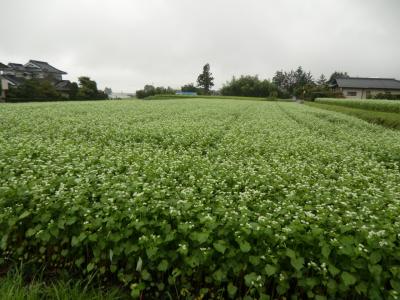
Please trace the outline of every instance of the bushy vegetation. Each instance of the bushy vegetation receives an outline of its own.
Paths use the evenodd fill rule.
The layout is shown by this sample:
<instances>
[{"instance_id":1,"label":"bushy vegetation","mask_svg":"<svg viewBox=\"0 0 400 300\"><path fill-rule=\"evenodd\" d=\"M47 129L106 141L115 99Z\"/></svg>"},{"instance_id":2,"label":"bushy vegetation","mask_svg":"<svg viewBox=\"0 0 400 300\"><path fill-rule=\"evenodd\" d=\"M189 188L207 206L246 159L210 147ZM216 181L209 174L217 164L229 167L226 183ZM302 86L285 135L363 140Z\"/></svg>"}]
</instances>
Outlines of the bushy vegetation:
<instances>
[{"instance_id":1,"label":"bushy vegetation","mask_svg":"<svg viewBox=\"0 0 400 300\"><path fill-rule=\"evenodd\" d=\"M76 99L87 100L104 100L108 98L108 96L105 92L98 90L96 82L92 80L88 77L82 76L84 77L79 77L79 87L77 91Z\"/></svg>"},{"instance_id":2,"label":"bushy vegetation","mask_svg":"<svg viewBox=\"0 0 400 300\"><path fill-rule=\"evenodd\" d=\"M400 291L400 223L398 217L400 213L400 133L371 125L347 116L292 103L193 99L161 101L51 103L4 105L1 110L0 147L0 269L22 262L33 268L45 267L49 275L63 269L76 278L96 277L124 285L134 298L250 298L274 299L292 296L321 299L346 298L395 299Z\"/></svg>"},{"instance_id":3,"label":"bushy vegetation","mask_svg":"<svg viewBox=\"0 0 400 300\"><path fill-rule=\"evenodd\" d=\"M353 99L326 99L322 98L320 99L316 99L316 102L326 104L356 108L367 110L379 111L384 112L400 113L400 101L382 100L373 100L365 99L361 100Z\"/></svg>"},{"instance_id":4,"label":"bushy vegetation","mask_svg":"<svg viewBox=\"0 0 400 300\"><path fill-rule=\"evenodd\" d=\"M377 99L394 100L400 100L400 94L393 94L389 92L385 92L387 93L379 93L374 96L373 99Z\"/></svg>"},{"instance_id":5,"label":"bushy vegetation","mask_svg":"<svg viewBox=\"0 0 400 300\"><path fill-rule=\"evenodd\" d=\"M44 79L26 79L21 84L16 87L11 87L7 94L7 102L34 101L44 101L67 100L103 100L108 98L107 94L97 89L97 83L88 77L83 76L79 78L79 85L73 81L65 92L66 93L60 93L56 88L54 82Z\"/></svg>"},{"instance_id":6,"label":"bushy vegetation","mask_svg":"<svg viewBox=\"0 0 400 300\"><path fill-rule=\"evenodd\" d=\"M153 96L158 95L174 95L176 91L170 87L166 88L162 87L155 87L152 85L145 85L144 89L136 91L136 96L138 99L142 99Z\"/></svg>"},{"instance_id":7,"label":"bushy vegetation","mask_svg":"<svg viewBox=\"0 0 400 300\"><path fill-rule=\"evenodd\" d=\"M55 87L50 81L46 80L32 79L27 79L22 84L17 87L11 87L7 94L8 101L13 99L22 100L47 100L47 101L61 98L61 94L57 91Z\"/></svg>"},{"instance_id":8,"label":"bushy vegetation","mask_svg":"<svg viewBox=\"0 0 400 300\"><path fill-rule=\"evenodd\" d=\"M222 95L227 96L235 96L258 97L265 97L263 98L272 97L278 97L278 91L276 87L271 83L267 80L261 80L256 76L252 76L248 75L246 76L240 76L237 80L234 76L231 81L227 82L220 91Z\"/></svg>"}]
</instances>

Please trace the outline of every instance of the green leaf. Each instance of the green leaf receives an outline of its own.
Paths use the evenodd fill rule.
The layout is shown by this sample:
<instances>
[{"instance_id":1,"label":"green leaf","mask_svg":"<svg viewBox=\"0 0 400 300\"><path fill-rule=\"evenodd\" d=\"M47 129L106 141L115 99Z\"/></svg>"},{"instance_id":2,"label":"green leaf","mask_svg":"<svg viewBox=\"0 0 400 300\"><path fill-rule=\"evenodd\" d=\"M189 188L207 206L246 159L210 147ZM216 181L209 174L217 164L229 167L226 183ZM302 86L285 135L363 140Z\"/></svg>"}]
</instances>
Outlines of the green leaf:
<instances>
[{"instance_id":1,"label":"green leaf","mask_svg":"<svg viewBox=\"0 0 400 300\"><path fill-rule=\"evenodd\" d=\"M21 220L29 216L31 213L30 211L26 211L19 216L19 220Z\"/></svg>"},{"instance_id":2,"label":"green leaf","mask_svg":"<svg viewBox=\"0 0 400 300\"><path fill-rule=\"evenodd\" d=\"M331 250L328 245L324 245L322 248L322 253L323 257L328 258L329 258L329 257Z\"/></svg>"},{"instance_id":3,"label":"green leaf","mask_svg":"<svg viewBox=\"0 0 400 300\"><path fill-rule=\"evenodd\" d=\"M89 263L87 266L87 268L86 268L88 272L92 271L93 270L95 265L93 263Z\"/></svg>"},{"instance_id":4,"label":"green leaf","mask_svg":"<svg viewBox=\"0 0 400 300\"><path fill-rule=\"evenodd\" d=\"M330 273L334 276L335 276L340 273L340 270L333 265L331 264L329 264L328 269Z\"/></svg>"},{"instance_id":5,"label":"green leaf","mask_svg":"<svg viewBox=\"0 0 400 300\"><path fill-rule=\"evenodd\" d=\"M73 236L71 242L71 246L73 247L77 246L80 242L78 238L79 237Z\"/></svg>"},{"instance_id":6,"label":"green leaf","mask_svg":"<svg viewBox=\"0 0 400 300\"><path fill-rule=\"evenodd\" d=\"M246 286L250 287L254 285L257 280L257 274L253 272L252 273L245 275L245 278L244 276Z\"/></svg>"},{"instance_id":7,"label":"green leaf","mask_svg":"<svg viewBox=\"0 0 400 300\"><path fill-rule=\"evenodd\" d=\"M394 289L398 292L400 292L400 281L392 279L391 278L390 283L391 285L393 289Z\"/></svg>"},{"instance_id":8,"label":"green leaf","mask_svg":"<svg viewBox=\"0 0 400 300\"><path fill-rule=\"evenodd\" d=\"M220 269L219 269L213 273L213 278L218 282L220 282L225 279L226 275L225 272L224 272Z\"/></svg>"},{"instance_id":9,"label":"green leaf","mask_svg":"<svg viewBox=\"0 0 400 300\"><path fill-rule=\"evenodd\" d=\"M380 261L382 257L380 253L376 251L372 253L371 252L370 260L371 264L376 264L380 262L378 261Z\"/></svg>"},{"instance_id":10,"label":"green leaf","mask_svg":"<svg viewBox=\"0 0 400 300\"><path fill-rule=\"evenodd\" d=\"M130 289L131 289L131 293L130 293L132 298L136 299L140 297L141 293L141 291L145 289L145 284L143 283L134 283L136 284L131 284Z\"/></svg>"},{"instance_id":11,"label":"green leaf","mask_svg":"<svg viewBox=\"0 0 400 300\"><path fill-rule=\"evenodd\" d=\"M291 265L298 271L299 271L303 268L304 262L304 258L300 257L298 258L291 258Z\"/></svg>"},{"instance_id":12,"label":"green leaf","mask_svg":"<svg viewBox=\"0 0 400 300\"><path fill-rule=\"evenodd\" d=\"M110 267L110 271L113 273L115 273L117 269L117 266L114 264L113 263Z\"/></svg>"},{"instance_id":13,"label":"green leaf","mask_svg":"<svg viewBox=\"0 0 400 300\"><path fill-rule=\"evenodd\" d=\"M224 254L227 248L226 246L226 242L222 240L219 240L213 243L213 247L219 252L223 254Z\"/></svg>"},{"instance_id":14,"label":"green leaf","mask_svg":"<svg viewBox=\"0 0 400 300\"><path fill-rule=\"evenodd\" d=\"M150 273L145 269L143 270L142 270L141 274L141 278L146 281L151 281L152 278Z\"/></svg>"},{"instance_id":15,"label":"green leaf","mask_svg":"<svg viewBox=\"0 0 400 300\"><path fill-rule=\"evenodd\" d=\"M237 292L238 289L231 281L228 285L227 289L229 297L232 298L234 298Z\"/></svg>"},{"instance_id":16,"label":"green leaf","mask_svg":"<svg viewBox=\"0 0 400 300\"><path fill-rule=\"evenodd\" d=\"M157 254L158 248L156 247L150 247L146 249L146 253L148 257L148 258L152 258L153 257Z\"/></svg>"},{"instance_id":17,"label":"green leaf","mask_svg":"<svg viewBox=\"0 0 400 300\"><path fill-rule=\"evenodd\" d=\"M168 269L168 261L164 259L165 260L162 260L159 264L157 268L159 271L164 272Z\"/></svg>"},{"instance_id":18,"label":"green leaf","mask_svg":"<svg viewBox=\"0 0 400 300\"><path fill-rule=\"evenodd\" d=\"M296 258L296 254L294 250L293 252L293 250L288 248L287 250L286 248L286 254L289 258L294 259Z\"/></svg>"},{"instance_id":19,"label":"green leaf","mask_svg":"<svg viewBox=\"0 0 400 300\"><path fill-rule=\"evenodd\" d=\"M252 265L256 266L260 264L260 257L258 256L251 256L249 257L249 261Z\"/></svg>"},{"instance_id":20,"label":"green leaf","mask_svg":"<svg viewBox=\"0 0 400 300\"><path fill-rule=\"evenodd\" d=\"M246 253L250 251L251 249L251 245L246 241L242 242L241 242L239 246L240 246L240 250L244 253Z\"/></svg>"},{"instance_id":21,"label":"green leaf","mask_svg":"<svg viewBox=\"0 0 400 300\"><path fill-rule=\"evenodd\" d=\"M190 235L190 236L192 240L197 241L201 244L207 241L209 236L209 233L207 232L195 232Z\"/></svg>"},{"instance_id":22,"label":"green leaf","mask_svg":"<svg viewBox=\"0 0 400 300\"><path fill-rule=\"evenodd\" d=\"M275 274L277 270L278 269L274 266L269 264L267 264L265 268L266 274L269 276L271 276Z\"/></svg>"},{"instance_id":23,"label":"green leaf","mask_svg":"<svg viewBox=\"0 0 400 300\"><path fill-rule=\"evenodd\" d=\"M263 293L260 293L260 297L259 300L269 300L272 298L268 295Z\"/></svg>"},{"instance_id":24,"label":"green leaf","mask_svg":"<svg viewBox=\"0 0 400 300\"><path fill-rule=\"evenodd\" d=\"M36 234L36 230L33 228L31 228L27 230L26 233L26 237L30 237Z\"/></svg>"},{"instance_id":25,"label":"green leaf","mask_svg":"<svg viewBox=\"0 0 400 300\"><path fill-rule=\"evenodd\" d=\"M347 272L343 272L341 275L341 277L345 285L348 286L355 284L357 280L356 277L351 274Z\"/></svg>"}]
</instances>

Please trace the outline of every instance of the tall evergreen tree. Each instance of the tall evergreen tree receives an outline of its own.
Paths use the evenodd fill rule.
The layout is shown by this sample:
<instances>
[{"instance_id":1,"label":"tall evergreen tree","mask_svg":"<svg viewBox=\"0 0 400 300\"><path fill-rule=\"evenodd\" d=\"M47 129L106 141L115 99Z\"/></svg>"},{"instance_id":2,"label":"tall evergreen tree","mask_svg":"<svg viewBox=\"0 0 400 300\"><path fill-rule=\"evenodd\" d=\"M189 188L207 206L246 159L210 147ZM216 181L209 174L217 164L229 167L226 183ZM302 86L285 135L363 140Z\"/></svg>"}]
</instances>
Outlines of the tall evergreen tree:
<instances>
[{"instance_id":1,"label":"tall evergreen tree","mask_svg":"<svg viewBox=\"0 0 400 300\"><path fill-rule=\"evenodd\" d=\"M212 77L212 73L210 71L210 65L207 63L203 68L203 72L199 75L197 80L198 86L203 88L205 93L206 94L210 94L210 91L211 89L214 85L214 77Z\"/></svg>"}]
</instances>

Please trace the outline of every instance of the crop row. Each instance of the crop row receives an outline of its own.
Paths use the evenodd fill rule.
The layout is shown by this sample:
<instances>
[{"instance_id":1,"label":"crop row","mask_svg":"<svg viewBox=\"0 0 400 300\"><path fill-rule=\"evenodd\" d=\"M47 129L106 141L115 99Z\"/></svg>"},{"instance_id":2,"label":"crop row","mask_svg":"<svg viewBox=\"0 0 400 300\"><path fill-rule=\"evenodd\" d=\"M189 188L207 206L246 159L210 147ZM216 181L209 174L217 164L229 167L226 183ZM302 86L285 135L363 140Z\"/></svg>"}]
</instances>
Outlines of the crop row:
<instances>
[{"instance_id":1,"label":"crop row","mask_svg":"<svg viewBox=\"0 0 400 300\"><path fill-rule=\"evenodd\" d=\"M97 276L119 282L130 288L132 296L187 298L198 296L214 298L263 298L296 295L300 298L396 298L400 292L400 171L400 134L346 116L291 103L192 99L188 100L3 105L1 113L0 147L0 266L6 267L19 262L51 271L68 270L75 276Z\"/></svg>"},{"instance_id":2,"label":"crop row","mask_svg":"<svg viewBox=\"0 0 400 300\"><path fill-rule=\"evenodd\" d=\"M394 100L366 100L338 99L330 99L320 98L315 100L316 102L321 103L347 107L356 108L375 111L387 112L400 113L400 101Z\"/></svg>"}]
</instances>

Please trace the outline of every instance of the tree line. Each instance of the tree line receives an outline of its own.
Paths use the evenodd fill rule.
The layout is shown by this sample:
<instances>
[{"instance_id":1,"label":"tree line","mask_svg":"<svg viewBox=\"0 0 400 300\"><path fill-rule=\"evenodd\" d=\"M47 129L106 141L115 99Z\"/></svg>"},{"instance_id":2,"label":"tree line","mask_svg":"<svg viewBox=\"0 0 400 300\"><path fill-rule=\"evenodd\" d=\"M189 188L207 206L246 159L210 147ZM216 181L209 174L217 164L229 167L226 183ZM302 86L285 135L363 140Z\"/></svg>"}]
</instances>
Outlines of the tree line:
<instances>
[{"instance_id":1,"label":"tree line","mask_svg":"<svg viewBox=\"0 0 400 300\"><path fill-rule=\"evenodd\" d=\"M45 101L52 100L101 100L108 99L107 93L98 89L96 81L92 80L89 77L83 76L78 78L78 83L74 82L67 84L61 93L52 82L52 81L44 79L26 79L19 85L15 87L11 87L8 91L7 96L7 101L24 101L41 100ZM106 91L111 93L110 89L106 88Z\"/></svg>"},{"instance_id":2,"label":"tree line","mask_svg":"<svg viewBox=\"0 0 400 300\"><path fill-rule=\"evenodd\" d=\"M340 72L336 71L327 79L323 73L316 81L310 71L306 72L300 65L296 70L285 71L281 70L276 72L272 80L265 79L261 79L256 75L242 75L238 78L234 77L229 81L227 81L219 91L213 91L214 82L214 78L210 70L210 65L206 64L203 68L202 73L198 75L197 84L191 83L183 85L180 91L183 93L196 93L200 95L209 95L214 94L226 96L242 96L253 97L276 98L286 98L296 97L302 99L306 99L313 100L318 97L344 97L339 93L333 92L330 86L336 79L343 78L349 78L348 72ZM137 98L144 98L158 94L175 94L177 91L171 88L157 87L150 85L146 85L144 89L136 91Z\"/></svg>"}]
</instances>

